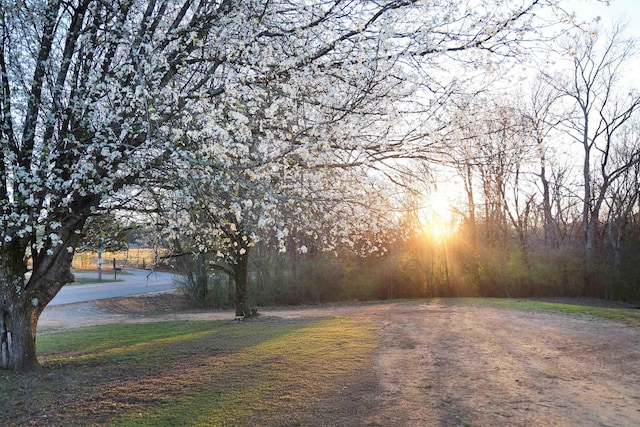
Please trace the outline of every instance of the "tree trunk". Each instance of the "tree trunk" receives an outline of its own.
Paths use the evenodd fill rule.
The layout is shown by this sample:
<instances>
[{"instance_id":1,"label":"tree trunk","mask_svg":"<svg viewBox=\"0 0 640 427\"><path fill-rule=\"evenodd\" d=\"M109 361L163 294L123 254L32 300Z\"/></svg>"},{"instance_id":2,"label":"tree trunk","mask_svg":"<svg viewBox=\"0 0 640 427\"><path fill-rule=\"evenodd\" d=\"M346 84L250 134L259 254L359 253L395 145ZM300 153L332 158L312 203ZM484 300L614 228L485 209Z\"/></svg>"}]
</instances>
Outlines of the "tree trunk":
<instances>
[{"instance_id":1,"label":"tree trunk","mask_svg":"<svg viewBox=\"0 0 640 427\"><path fill-rule=\"evenodd\" d=\"M595 244L596 224L592 217L591 221L588 225L585 237L585 257L584 261L585 265L584 270L583 296L590 296L593 292L593 288L595 283L594 276L596 272L594 264L595 259L594 255L595 251L594 244Z\"/></svg>"},{"instance_id":2,"label":"tree trunk","mask_svg":"<svg viewBox=\"0 0 640 427\"><path fill-rule=\"evenodd\" d=\"M607 180L601 185L600 192L596 200L592 204L589 223L586 232L585 278L584 289L585 296L593 296L604 297L604 292L600 289L596 289L597 281L597 270L595 265L596 259L596 253L598 241L598 221L608 186L611 183Z\"/></svg>"},{"instance_id":3,"label":"tree trunk","mask_svg":"<svg viewBox=\"0 0 640 427\"><path fill-rule=\"evenodd\" d=\"M29 371L38 368L35 339L37 322L41 312L38 308L31 305L31 303L19 299L16 301L4 302L0 309L0 367L4 370L13 370L18 372Z\"/></svg>"},{"instance_id":4,"label":"tree trunk","mask_svg":"<svg viewBox=\"0 0 640 427\"><path fill-rule=\"evenodd\" d=\"M35 335L38 318L44 307L41 303L25 285L25 274L28 266L21 255L23 249L20 245L13 242L3 248L0 258L0 285L2 289L2 299L0 303L0 368L4 370L25 371L34 369L38 367L35 342Z\"/></svg>"},{"instance_id":5,"label":"tree trunk","mask_svg":"<svg viewBox=\"0 0 640 427\"><path fill-rule=\"evenodd\" d=\"M0 286L2 290L0 305L0 367L4 370L26 371L38 366L35 348L35 331L39 313L31 303L25 284L24 276L27 270L26 262L20 254L24 252L24 246L16 242L12 241L2 248L0 255Z\"/></svg>"},{"instance_id":6,"label":"tree trunk","mask_svg":"<svg viewBox=\"0 0 640 427\"><path fill-rule=\"evenodd\" d=\"M38 319L46 306L64 285L74 280L70 270L73 253L68 251L65 246L58 247L52 255L40 255L34 262L33 271L29 281L25 283L25 275L27 271L26 250L20 243L13 241L0 249L0 289L2 290L0 304L0 369L21 372L33 370L38 367L35 338Z\"/></svg>"},{"instance_id":7,"label":"tree trunk","mask_svg":"<svg viewBox=\"0 0 640 427\"><path fill-rule=\"evenodd\" d=\"M196 292L198 303L203 306L207 306L209 297L208 292L208 286L209 282L208 277L208 271L206 261L206 256L202 253L197 254L196 267L196 275L195 280Z\"/></svg>"},{"instance_id":8,"label":"tree trunk","mask_svg":"<svg viewBox=\"0 0 640 427\"><path fill-rule=\"evenodd\" d=\"M542 156L541 165L540 177L543 190L543 219L544 235L545 245L550 243L554 249L558 247L557 235L553 223L553 219L551 207L551 197L550 193L549 182L546 176L545 155Z\"/></svg>"},{"instance_id":9,"label":"tree trunk","mask_svg":"<svg viewBox=\"0 0 640 427\"><path fill-rule=\"evenodd\" d=\"M582 224L585 248L583 263L583 296L587 296L592 286L593 272L593 248L594 232L596 230L591 227L592 223L595 219L591 213L592 204L591 185L590 158L590 147L588 137L588 129L585 125L583 146L584 148L583 171L584 188L583 195Z\"/></svg>"},{"instance_id":10,"label":"tree trunk","mask_svg":"<svg viewBox=\"0 0 640 427\"><path fill-rule=\"evenodd\" d=\"M248 297L248 263L249 255L247 249L243 254L238 254L237 262L233 267L235 277L236 293L236 317L249 317L252 315Z\"/></svg>"},{"instance_id":11,"label":"tree trunk","mask_svg":"<svg viewBox=\"0 0 640 427\"><path fill-rule=\"evenodd\" d=\"M475 251L477 239L476 231L475 204L472 177L471 166L467 164L467 179L465 182L466 191L468 207L468 219L470 231L470 235L469 237Z\"/></svg>"}]
</instances>

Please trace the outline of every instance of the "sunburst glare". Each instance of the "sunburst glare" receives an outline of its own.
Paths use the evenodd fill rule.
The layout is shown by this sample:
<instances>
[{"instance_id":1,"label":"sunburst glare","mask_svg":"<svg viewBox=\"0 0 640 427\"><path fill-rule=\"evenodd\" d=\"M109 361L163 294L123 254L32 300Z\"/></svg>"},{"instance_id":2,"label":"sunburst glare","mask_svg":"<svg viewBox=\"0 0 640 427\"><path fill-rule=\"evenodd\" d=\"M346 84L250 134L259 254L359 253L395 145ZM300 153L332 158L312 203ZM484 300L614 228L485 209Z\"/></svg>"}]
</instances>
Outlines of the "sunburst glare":
<instances>
[{"instance_id":1,"label":"sunburst glare","mask_svg":"<svg viewBox=\"0 0 640 427\"><path fill-rule=\"evenodd\" d=\"M454 232L455 227L452 209L452 200L446 192L438 191L434 191L429 194L424 196L424 203L419 215L423 230L426 236L438 241L446 240L450 238Z\"/></svg>"}]
</instances>

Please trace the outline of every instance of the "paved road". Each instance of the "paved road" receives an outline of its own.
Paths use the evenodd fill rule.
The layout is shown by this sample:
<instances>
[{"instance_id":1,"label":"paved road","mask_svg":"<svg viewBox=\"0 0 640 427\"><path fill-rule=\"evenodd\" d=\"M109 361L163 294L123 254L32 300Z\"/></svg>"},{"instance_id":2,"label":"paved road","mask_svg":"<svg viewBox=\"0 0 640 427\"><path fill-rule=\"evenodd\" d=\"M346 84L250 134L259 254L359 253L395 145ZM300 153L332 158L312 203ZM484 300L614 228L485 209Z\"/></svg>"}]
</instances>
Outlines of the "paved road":
<instances>
[{"instance_id":1,"label":"paved road","mask_svg":"<svg viewBox=\"0 0 640 427\"><path fill-rule=\"evenodd\" d=\"M103 273L103 282L101 283L80 285L72 284L65 285L52 301L47 305L51 306L109 298L134 295L170 290L175 289L172 273L152 272L144 270L128 270L126 274L122 274L117 277L123 281L113 282L107 282L113 278L112 273ZM76 273L76 278L85 277L95 277L97 281L97 273Z\"/></svg>"}]
</instances>

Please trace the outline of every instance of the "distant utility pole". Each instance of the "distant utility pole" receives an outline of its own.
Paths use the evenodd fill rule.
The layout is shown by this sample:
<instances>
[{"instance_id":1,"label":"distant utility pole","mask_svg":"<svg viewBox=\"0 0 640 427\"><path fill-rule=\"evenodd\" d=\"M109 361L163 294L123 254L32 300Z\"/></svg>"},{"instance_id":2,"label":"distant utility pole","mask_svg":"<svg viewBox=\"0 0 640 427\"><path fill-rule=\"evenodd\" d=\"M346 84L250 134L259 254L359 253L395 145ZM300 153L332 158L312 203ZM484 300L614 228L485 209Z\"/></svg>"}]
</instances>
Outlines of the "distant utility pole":
<instances>
[{"instance_id":1,"label":"distant utility pole","mask_svg":"<svg viewBox=\"0 0 640 427\"><path fill-rule=\"evenodd\" d=\"M97 249L98 257L97 267L98 271L98 281L101 281L102 279L102 262L103 264L102 255L103 249L101 248L99 248Z\"/></svg>"}]
</instances>

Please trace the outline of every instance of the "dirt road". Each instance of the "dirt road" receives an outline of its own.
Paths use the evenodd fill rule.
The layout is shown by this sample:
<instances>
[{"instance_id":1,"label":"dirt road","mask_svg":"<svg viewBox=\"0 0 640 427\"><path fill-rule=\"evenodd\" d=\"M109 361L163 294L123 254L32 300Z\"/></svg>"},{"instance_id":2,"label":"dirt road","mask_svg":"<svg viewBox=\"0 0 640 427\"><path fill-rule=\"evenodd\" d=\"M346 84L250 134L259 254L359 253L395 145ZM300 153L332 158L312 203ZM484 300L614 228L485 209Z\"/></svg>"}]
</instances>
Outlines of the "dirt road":
<instances>
[{"instance_id":1,"label":"dirt road","mask_svg":"<svg viewBox=\"0 0 640 427\"><path fill-rule=\"evenodd\" d=\"M321 412L327 419L318 418L318 425L418 426L640 426L640 328L627 326L617 322L573 316L464 305L446 301L433 301L424 303L395 303L314 308L295 310L266 310L263 315L283 318L334 316L347 316L376 325L381 335L381 344L377 352L370 379L347 398L328 402ZM154 320L231 318L231 312L175 313L140 317L141 313L127 314L125 308L118 310L119 304L108 306L77 305L75 314L64 315L54 310L45 313L40 326L43 330L62 326L73 319L81 324Z\"/></svg>"}]
</instances>

